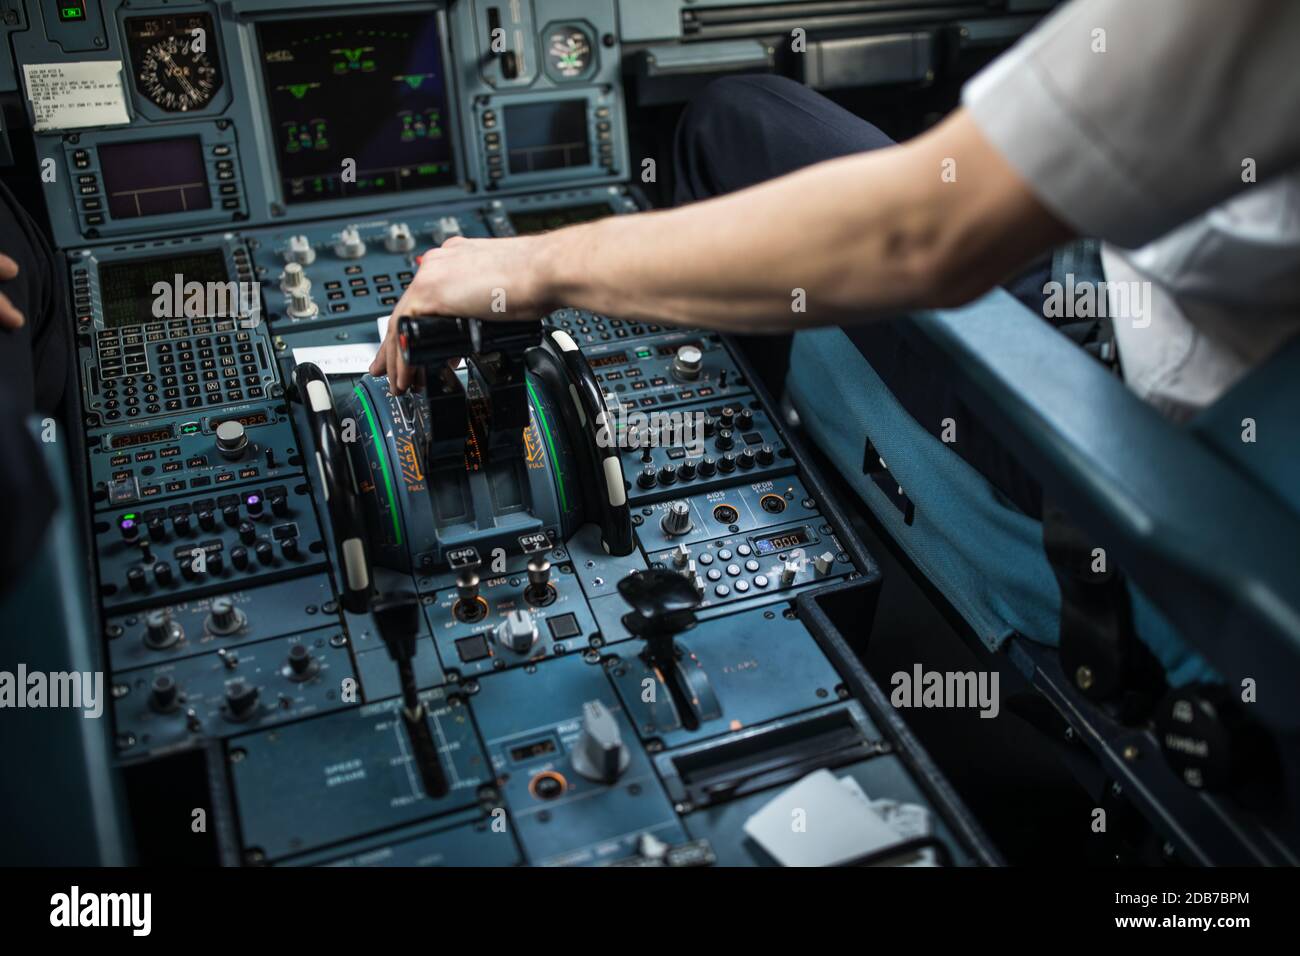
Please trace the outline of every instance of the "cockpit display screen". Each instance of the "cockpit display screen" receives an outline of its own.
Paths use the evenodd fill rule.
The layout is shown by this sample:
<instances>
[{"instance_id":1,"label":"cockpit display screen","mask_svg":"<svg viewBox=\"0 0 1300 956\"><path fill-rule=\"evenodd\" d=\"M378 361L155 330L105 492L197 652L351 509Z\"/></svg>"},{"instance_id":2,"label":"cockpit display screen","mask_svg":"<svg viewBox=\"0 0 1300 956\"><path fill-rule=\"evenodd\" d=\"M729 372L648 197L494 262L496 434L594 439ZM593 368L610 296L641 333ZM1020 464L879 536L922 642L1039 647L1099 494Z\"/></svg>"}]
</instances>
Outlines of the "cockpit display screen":
<instances>
[{"instance_id":1,"label":"cockpit display screen","mask_svg":"<svg viewBox=\"0 0 1300 956\"><path fill-rule=\"evenodd\" d=\"M257 25L261 57L285 202L289 203L324 201L345 197L428 189L455 182L448 94L436 13L429 12L352 15L300 20L263 21Z\"/></svg>"}]
</instances>

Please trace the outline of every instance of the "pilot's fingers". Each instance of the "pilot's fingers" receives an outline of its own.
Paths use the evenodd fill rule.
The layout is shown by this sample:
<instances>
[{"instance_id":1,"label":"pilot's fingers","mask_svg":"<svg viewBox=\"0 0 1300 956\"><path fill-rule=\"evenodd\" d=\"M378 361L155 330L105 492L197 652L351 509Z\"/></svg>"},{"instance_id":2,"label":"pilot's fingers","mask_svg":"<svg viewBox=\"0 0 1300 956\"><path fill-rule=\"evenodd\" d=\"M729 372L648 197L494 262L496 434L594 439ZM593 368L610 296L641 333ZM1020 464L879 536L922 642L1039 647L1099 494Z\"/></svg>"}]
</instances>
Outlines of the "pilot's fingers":
<instances>
[{"instance_id":1,"label":"pilot's fingers","mask_svg":"<svg viewBox=\"0 0 1300 956\"><path fill-rule=\"evenodd\" d=\"M23 326L25 320L21 311L12 304L8 297L0 292L0 328L14 330Z\"/></svg>"},{"instance_id":2,"label":"pilot's fingers","mask_svg":"<svg viewBox=\"0 0 1300 956\"><path fill-rule=\"evenodd\" d=\"M0 252L0 280L8 280L17 276L19 271L18 265L13 259Z\"/></svg>"},{"instance_id":3,"label":"pilot's fingers","mask_svg":"<svg viewBox=\"0 0 1300 956\"><path fill-rule=\"evenodd\" d=\"M396 387L392 390L394 394L399 395L403 394L412 386L414 379L414 370L405 360L395 340L390 365L390 382L395 382Z\"/></svg>"}]
</instances>

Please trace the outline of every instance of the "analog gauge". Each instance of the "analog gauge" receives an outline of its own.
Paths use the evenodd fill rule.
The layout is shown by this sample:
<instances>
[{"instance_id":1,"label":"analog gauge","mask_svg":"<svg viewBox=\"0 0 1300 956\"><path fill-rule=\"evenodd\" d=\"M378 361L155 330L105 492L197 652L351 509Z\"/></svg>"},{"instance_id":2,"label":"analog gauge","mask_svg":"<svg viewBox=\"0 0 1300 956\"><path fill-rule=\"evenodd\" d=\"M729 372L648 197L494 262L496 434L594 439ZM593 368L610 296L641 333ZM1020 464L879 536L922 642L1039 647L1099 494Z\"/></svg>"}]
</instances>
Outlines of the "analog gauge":
<instances>
[{"instance_id":1,"label":"analog gauge","mask_svg":"<svg viewBox=\"0 0 1300 956\"><path fill-rule=\"evenodd\" d=\"M589 73L593 57L591 36L584 28L573 25L561 25L548 30L546 41L546 63L548 72L554 80L571 80L585 77Z\"/></svg>"},{"instance_id":2,"label":"analog gauge","mask_svg":"<svg viewBox=\"0 0 1300 956\"><path fill-rule=\"evenodd\" d=\"M204 109L222 84L216 49L217 40L209 14L138 18L127 21L136 89L152 103L166 112L186 112Z\"/></svg>"}]
</instances>

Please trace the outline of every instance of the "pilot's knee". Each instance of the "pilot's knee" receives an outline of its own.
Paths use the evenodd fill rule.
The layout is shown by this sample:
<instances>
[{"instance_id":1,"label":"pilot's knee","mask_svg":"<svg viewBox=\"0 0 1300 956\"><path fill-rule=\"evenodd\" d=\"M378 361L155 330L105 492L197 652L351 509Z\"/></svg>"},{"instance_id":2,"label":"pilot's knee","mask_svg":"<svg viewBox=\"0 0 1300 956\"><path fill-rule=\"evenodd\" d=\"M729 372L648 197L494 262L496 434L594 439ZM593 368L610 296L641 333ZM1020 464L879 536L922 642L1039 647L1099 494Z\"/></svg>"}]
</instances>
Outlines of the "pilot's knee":
<instances>
[{"instance_id":1,"label":"pilot's knee","mask_svg":"<svg viewBox=\"0 0 1300 956\"><path fill-rule=\"evenodd\" d=\"M683 115L682 122L684 127L715 130L720 120L733 124L747 117L759 117L765 109L770 108L773 95L792 96L806 94L807 90L800 84L785 77L765 74L746 74L719 78L710 83L691 99Z\"/></svg>"}]
</instances>

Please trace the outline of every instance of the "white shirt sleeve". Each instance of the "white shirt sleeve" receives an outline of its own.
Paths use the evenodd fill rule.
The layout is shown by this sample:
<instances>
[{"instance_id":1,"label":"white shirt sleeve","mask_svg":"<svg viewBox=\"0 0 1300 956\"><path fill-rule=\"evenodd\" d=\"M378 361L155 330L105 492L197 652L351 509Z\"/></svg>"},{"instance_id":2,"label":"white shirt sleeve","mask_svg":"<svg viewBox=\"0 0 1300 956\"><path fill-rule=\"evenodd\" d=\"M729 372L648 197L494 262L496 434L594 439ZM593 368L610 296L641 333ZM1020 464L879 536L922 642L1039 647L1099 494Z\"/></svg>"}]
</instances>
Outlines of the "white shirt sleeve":
<instances>
[{"instance_id":1,"label":"white shirt sleeve","mask_svg":"<svg viewBox=\"0 0 1300 956\"><path fill-rule=\"evenodd\" d=\"M1249 169L1260 184L1300 165L1300 2L1261 0L1072 0L966 85L962 100L978 126L1049 208L1080 233L1131 248L1144 244L1250 186Z\"/></svg>"}]
</instances>

